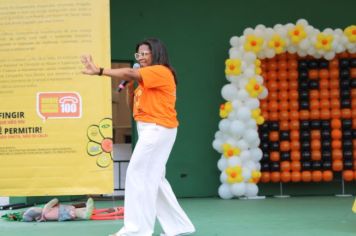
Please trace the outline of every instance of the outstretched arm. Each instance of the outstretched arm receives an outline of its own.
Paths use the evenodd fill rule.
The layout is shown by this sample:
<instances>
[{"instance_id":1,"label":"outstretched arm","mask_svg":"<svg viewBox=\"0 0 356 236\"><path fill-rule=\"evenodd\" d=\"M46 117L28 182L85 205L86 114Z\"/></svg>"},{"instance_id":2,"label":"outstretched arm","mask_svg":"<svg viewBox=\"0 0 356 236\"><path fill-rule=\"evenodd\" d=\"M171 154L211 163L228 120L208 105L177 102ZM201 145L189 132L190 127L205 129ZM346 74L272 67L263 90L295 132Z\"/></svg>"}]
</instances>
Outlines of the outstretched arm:
<instances>
[{"instance_id":1,"label":"outstretched arm","mask_svg":"<svg viewBox=\"0 0 356 236\"><path fill-rule=\"evenodd\" d=\"M59 201L57 200L59 199L55 198L53 199L46 204L43 208L41 218L40 217L39 221L44 221L46 220L45 216L53 207L57 205Z\"/></svg>"},{"instance_id":2,"label":"outstretched arm","mask_svg":"<svg viewBox=\"0 0 356 236\"><path fill-rule=\"evenodd\" d=\"M91 55L82 55L81 57L81 61L85 67L83 71L82 72L83 74L92 75L104 75L118 78L122 80L130 80L128 81L134 80L139 82L143 81L142 80L140 73L136 70L131 68L119 68L115 69L105 68L101 71L100 68L95 65L92 59Z\"/></svg>"}]
</instances>

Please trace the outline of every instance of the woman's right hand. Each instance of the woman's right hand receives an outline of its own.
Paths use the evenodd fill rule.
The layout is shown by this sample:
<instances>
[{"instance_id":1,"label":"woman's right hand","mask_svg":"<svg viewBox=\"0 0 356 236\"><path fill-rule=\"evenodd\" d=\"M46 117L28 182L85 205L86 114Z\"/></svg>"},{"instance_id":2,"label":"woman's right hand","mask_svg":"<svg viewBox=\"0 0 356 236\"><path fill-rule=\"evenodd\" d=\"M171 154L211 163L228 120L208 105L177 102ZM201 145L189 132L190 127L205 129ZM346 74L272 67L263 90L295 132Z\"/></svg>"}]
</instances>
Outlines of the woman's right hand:
<instances>
[{"instance_id":1,"label":"woman's right hand","mask_svg":"<svg viewBox=\"0 0 356 236\"><path fill-rule=\"evenodd\" d=\"M100 71L100 70L93 62L91 55L83 55L81 56L81 60L82 64L86 67L82 71L83 74L92 75L98 75Z\"/></svg>"}]
</instances>

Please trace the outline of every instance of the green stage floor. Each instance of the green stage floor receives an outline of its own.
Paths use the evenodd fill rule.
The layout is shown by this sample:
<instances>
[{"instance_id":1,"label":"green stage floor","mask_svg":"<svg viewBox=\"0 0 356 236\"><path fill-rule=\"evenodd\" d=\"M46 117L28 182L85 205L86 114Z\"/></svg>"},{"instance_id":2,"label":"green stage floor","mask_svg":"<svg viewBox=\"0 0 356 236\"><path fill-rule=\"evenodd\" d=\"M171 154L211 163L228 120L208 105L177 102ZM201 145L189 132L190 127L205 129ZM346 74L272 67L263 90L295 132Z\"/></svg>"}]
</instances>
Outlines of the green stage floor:
<instances>
[{"instance_id":1,"label":"green stage floor","mask_svg":"<svg viewBox=\"0 0 356 236\"><path fill-rule=\"evenodd\" d=\"M181 204L195 225L197 230L194 236L316 236L339 236L356 235L356 214L352 213L351 208L355 197L337 197L329 196L327 197L303 197L277 198L268 198L261 200L223 200L216 198L204 198L180 199ZM58 222L27 223L17 222L8 222L0 220L0 236L106 236L111 233L116 232L123 224L123 220L109 221L80 221ZM96 208L110 207L114 205L122 205L123 201L96 201ZM154 236L158 236L160 232L160 227L156 225ZM0 211L1 215L6 211Z\"/></svg>"}]
</instances>

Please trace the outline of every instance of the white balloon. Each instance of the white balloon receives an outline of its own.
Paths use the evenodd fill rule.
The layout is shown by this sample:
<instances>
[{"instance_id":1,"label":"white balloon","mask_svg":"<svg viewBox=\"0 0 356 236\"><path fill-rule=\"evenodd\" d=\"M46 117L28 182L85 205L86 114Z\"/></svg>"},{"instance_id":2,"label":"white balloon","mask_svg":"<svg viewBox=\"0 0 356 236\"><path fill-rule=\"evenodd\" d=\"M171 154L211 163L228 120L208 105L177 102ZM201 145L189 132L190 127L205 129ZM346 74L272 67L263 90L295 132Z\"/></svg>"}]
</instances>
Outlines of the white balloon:
<instances>
[{"instance_id":1,"label":"white balloon","mask_svg":"<svg viewBox=\"0 0 356 236\"><path fill-rule=\"evenodd\" d=\"M244 71L244 75L247 77L251 77L255 75L255 71L254 68L250 67L249 67Z\"/></svg>"},{"instance_id":2,"label":"white balloon","mask_svg":"<svg viewBox=\"0 0 356 236\"><path fill-rule=\"evenodd\" d=\"M224 99L228 101L230 101L234 100L237 96L237 89L234 85L230 84L225 84L227 85L224 85L221 91L221 94Z\"/></svg>"},{"instance_id":3,"label":"white balloon","mask_svg":"<svg viewBox=\"0 0 356 236\"><path fill-rule=\"evenodd\" d=\"M251 159L255 161L260 161L262 159L263 153L261 149L259 148L252 148L254 149L250 149Z\"/></svg>"},{"instance_id":4,"label":"white balloon","mask_svg":"<svg viewBox=\"0 0 356 236\"><path fill-rule=\"evenodd\" d=\"M252 99L248 99L245 103L245 105L251 109L251 110L259 108L260 103L258 99L254 98L250 98Z\"/></svg>"},{"instance_id":5,"label":"white balloon","mask_svg":"<svg viewBox=\"0 0 356 236\"><path fill-rule=\"evenodd\" d=\"M242 101L238 100L234 100L232 103L233 109L236 110L240 107L244 105L243 104Z\"/></svg>"},{"instance_id":6,"label":"white balloon","mask_svg":"<svg viewBox=\"0 0 356 236\"><path fill-rule=\"evenodd\" d=\"M212 144L213 147L217 152L222 153L223 151L222 146L224 142L220 139L215 139Z\"/></svg>"},{"instance_id":7,"label":"white balloon","mask_svg":"<svg viewBox=\"0 0 356 236\"><path fill-rule=\"evenodd\" d=\"M247 168L248 167L243 167L242 170L242 175L244 180L247 181L251 178L252 174L251 169Z\"/></svg>"},{"instance_id":8,"label":"white balloon","mask_svg":"<svg viewBox=\"0 0 356 236\"><path fill-rule=\"evenodd\" d=\"M229 49L229 57L232 59L240 59L241 57L241 52L237 49L239 48L233 47Z\"/></svg>"},{"instance_id":9,"label":"white balloon","mask_svg":"<svg viewBox=\"0 0 356 236\"><path fill-rule=\"evenodd\" d=\"M245 141L249 144L251 144L255 142L259 137L257 131L252 129L248 129L244 134L243 137Z\"/></svg>"},{"instance_id":10,"label":"white balloon","mask_svg":"<svg viewBox=\"0 0 356 236\"><path fill-rule=\"evenodd\" d=\"M242 150L240 154L240 158L243 163L244 163L250 160L251 158L250 151L246 149L244 150Z\"/></svg>"},{"instance_id":11,"label":"white balloon","mask_svg":"<svg viewBox=\"0 0 356 236\"><path fill-rule=\"evenodd\" d=\"M220 175L220 182L223 183L227 183L228 176L227 175L225 172L226 171L222 171Z\"/></svg>"},{"instance_id":12,"label":"white balloon","mask_svg":"<svg viewBox=\"0 0 356 236\"><path fill-rule=\"evenodd\" d=\"M229 199L233 198L233 194L231 192L228 184L223 184L219 186L218 192L219 196L223 199Z\"/></svg>"},{"instance_id":13,"label":"white balloon","mask_svg":"<svg viewBox=\"0 0 356 236\"><path fill-rule=\"evenodd\" d=\"M230 124L231 122L227 119L223 119L219 122L219 126L218 124L220 130L223 132L229 132L230 128Z\"/></svg>"},{"instance_id":14,"label":"white balloon","mask_svg":"<svg viewBox=\"0 0 356 236\"><path fill-rule=\"evenodd\" d=\"M248 148L248 144L245 140L241 139L243 140L239 140L236 144L237 147L242 151L243 150L247 150Z\"/></svg>"},{"instance_id":15,"label":"white balloon","mask_svg":"<svg viewBox=\"0 0 356 236\"><path fill-rule=\"evenodd\" d=\"M303 19L299 19L296 24L301 24L299 25L307 26L308 24L307 20Z\"/></svg>"},{"instance_id":16,"label":"white balloon","mask_svg":"<svg viewBox=\"0 0 356 236\"><path fill-rule=\"evenodd\" d=\"M256 59L256 55L255 54L251 52L248 52L243 55L243 60L249 64L253 64L254 63Z\"/></svg>"},{"instance_id":17,"label":"white balloon","mask_svg":"<svg viewBox=\"0 0 356 236\"><path fill-rule=\"evenodd\" d=\"M224 171L228 166L228 163L226 158L225 157L221 157L218 162L217 164L218 168L220 171Z\"/></svg>"},{"instance_id":18,"label":"white balloon","mask_svg":"<svg viewBox=\"0 0 356 236\"><path fill-rule=\"evenodd\" d=\"M260 94L259 94L258 98L263 99L265 99L268 95L268 91L265 87L265 90L264 88Z\"/></svg>"},{"instance_id":19,"label":"white balloon","mask_svg":"<svg viewBox=\"0 0 356 236\"><path fill-rule=\"evenodd\" d=\"M238 183L232 184L230 188L232 193L236 196L243 196L245 193L245 183L241 182L243 183Z\"/></svg>"},{"instance_id":20,"label":"white balloon","mask_svg":"<svg viewBox=\"0 0 356 236\"><path fill-rule=\"evenodd\" d=\"M242 100L246 100L249 96L248 91L247 93L246 89L240 89L237 93L237 99L241 101Z\"/></svg>"},{"instance_id":21,"label":"white balloon","mask_svg":"<svg viewBox=\"0 0 356 236\"><path fill-rule=\"evenodd\" d=\"M233 47L237 47L239 43L239 37L235 36L234 36L230 38L230 45Z\"/></svg>"},{"instance_id":22,"label":"white balloon","mask_svg":"<svg viewBox=\"0 0 356 236\"><path fill-rule=\"evenodd\" d=\"M256 148L260 146L260 139L258 138L254 141L256 142L250 143L250 147L252 148Z\"/></svg>"},{"instance_id":23,"label":"white balloon","mask_svg":"<svg viewBox=\"0 0 356 236\"><path fill-rule=\"evenodd\" d=\"M242 163L240 159L240 158L237 157L237 156L233 156L229 158L228 157L228 161L227 159L228 166L234 167L237 166L241 166L241 162Z\"/></svg>"},{"instance_id":24,"label":"white balloon","mask_svg":"<svg viewBox=\"0 0 356 236\"><path fill-rule=\"evenodd\" d=\"M233 120L235 121L232 121L230 125L230 129L231 133L238 137L241 137L244 133L245 129L245 125L242 121L238 120Z\"/></svg>"},{"instance_id":25,"label":"white balloon","mask_svg":"<svg viewBox=\"0 0 356 236\"><path fill-rule=\"evenodd\" d=\"M224 136L222 131L219 131L215 132L215 136L214 134L215 139L222 139Z\"/></svg>"},{"instance_id":26,"label":"white balloon","mask_svg":"<svg viewBox=\"0 0 356 236\"><path fill-rule=\"evenodd\" d=\"M237 114L237 118L241 120L242 121L246 121L251 118L251 112L249 108L247 107L242 106L242 107L239 108L237 112L238 112Z\"/></svg>"},{"instance_id":27,"label":"white balloon","mask_svg":"<svg viewBox=\"0 0 356 236\"><path fill-rule=\"evenodd\" d=\"M258 188L256 184L254 184L248 183L247 185L246 183L246 187L245 190L246 188L245 195L247 197L253 197L257 196L258 190Z\"/></svg>"},{"instance_id":28,"label":"white balloon","mask_svg":"<svg viewBox=\"0 0 356 236\"><path fill-rule=\"evenodd\" d=\"M249 129L257 129L257 125L255 120L251 118L250 120L246 121L246 127Z\"/></svg>"}]
</instances>

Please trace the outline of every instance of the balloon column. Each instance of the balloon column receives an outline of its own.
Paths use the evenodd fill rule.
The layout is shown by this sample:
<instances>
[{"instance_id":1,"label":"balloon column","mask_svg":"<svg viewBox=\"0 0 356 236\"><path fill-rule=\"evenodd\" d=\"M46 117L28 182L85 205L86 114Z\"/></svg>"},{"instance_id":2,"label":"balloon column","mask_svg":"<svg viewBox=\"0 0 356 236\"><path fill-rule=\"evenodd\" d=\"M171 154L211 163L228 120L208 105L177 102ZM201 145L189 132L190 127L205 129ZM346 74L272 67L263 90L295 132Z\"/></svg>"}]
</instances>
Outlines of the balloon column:
<instances>
[{"instance_id":1,"label":"balloon column","mask_svg":"<svg viewBox=\"0 0 356 236\"><path fill-rule=\"evenodd\" d=\"M218 164L221 184L218 190L219 196L224 199L242 196L253 197L258 194L257 182L269 182L332 181L334 171L343 171L344 180L353 180L356 176L354 172L356 168L356 141L356 81L356 24L343 29L326 29L322 32L308 24L307 20L301 19L294 24L276 25L271 29L260 24L253 29L248 27L240 37L235 36L230 39L229 57L225 62L225 74L229 83L222 87L221 93L226 102L219 107L221 120L212 145L215 150L221 154Z\"/></svg>"}]
</instances>

